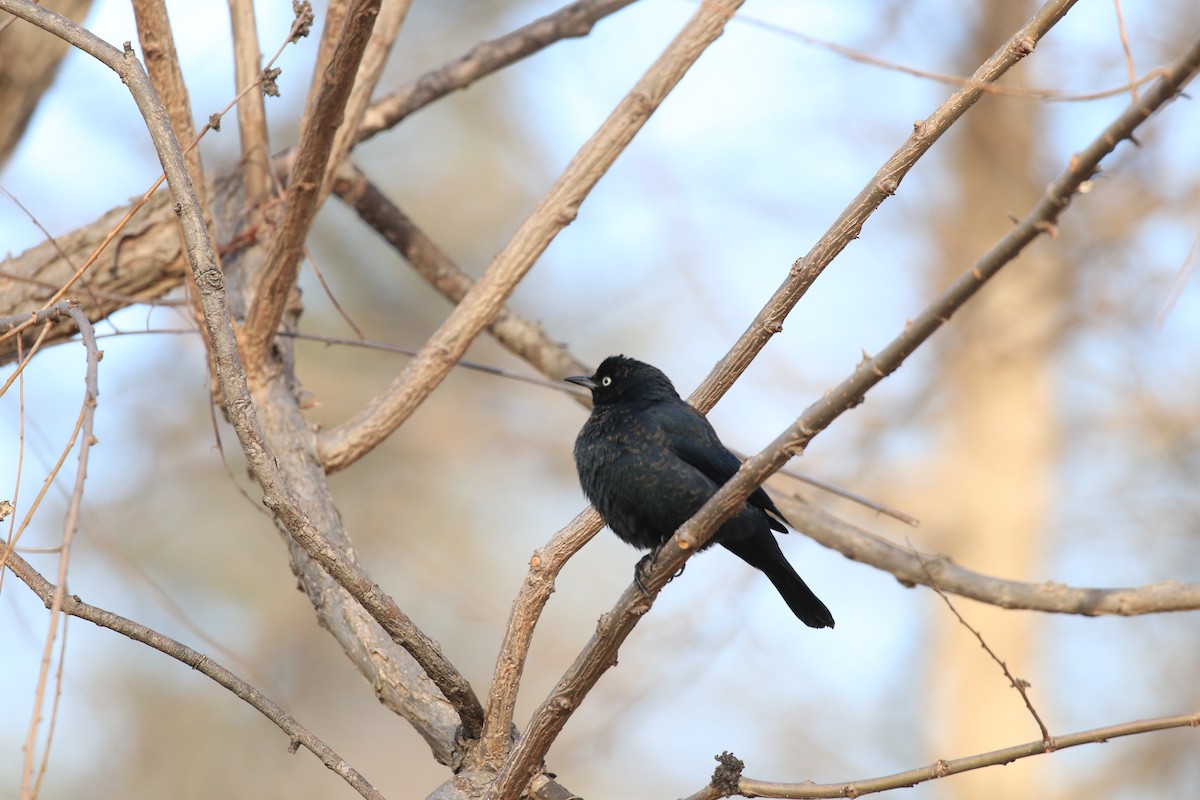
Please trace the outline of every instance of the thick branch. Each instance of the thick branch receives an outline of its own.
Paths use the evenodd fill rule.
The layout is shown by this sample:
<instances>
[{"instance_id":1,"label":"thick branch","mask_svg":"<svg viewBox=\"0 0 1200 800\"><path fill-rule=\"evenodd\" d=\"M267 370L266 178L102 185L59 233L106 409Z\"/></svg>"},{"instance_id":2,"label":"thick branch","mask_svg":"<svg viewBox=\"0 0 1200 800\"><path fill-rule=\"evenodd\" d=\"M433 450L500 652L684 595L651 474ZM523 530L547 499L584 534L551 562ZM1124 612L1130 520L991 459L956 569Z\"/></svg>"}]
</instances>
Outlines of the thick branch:
<instances>
[{"instance_id":1,"label":"thick branch","mask_svg":"<svg viewBox=\"0 0 1200 800\"><path fill-rule=\"evenodd\" d=\"M349 7L338 41L315 96L306 112L289 180L289 190L282 221L275 231L269 255L260 273L254 297L242 331L246 362L255 375L266 365L270 346L295 283L305 238L319 206L321 184L338 128L341 124L358 66L371 35L381 0L355 0Z\"/></svg>"},{"instance_id":2,"label":"thick branch","mask_svg":"<svg viewBox=\"0 0 1200 800\"><path fill-rule=\"evenodd\" d=\"M133 0L132 4L138 29L139 43L142 48L146 71L165 108L178 140L185 143L192 141L196 135L187 87L183 77L164 0ZM192 180L203 209L207 210L200 152L198 148L193 148L185 154Z\"/></svg>"},{"instance_id":3,"label":"thick branch","mask_svg":"<svg viewBox=\"0 0 1200 800\"><path fill-rule=\"evenodd\" d=\"M345 111L345 118L337 133L326 168L321 191L321 203L329 193L335 172L342 166L356 141L356 132L366 111L387 63L388 56L404 22L411 4L411 0L391 0L381 6L380 15L362 58Z\"/></svg>"},{"instance_id":4,"label":"thick branch","mask_svg":"<svg viewBox=\"0 0 1200 800\"><path fill-rule=\"evenodd\" d=\"M721 0L703 5L701 9L571 161L565 171L466 296L392 384L351 419L321 436L321 456L329 471L346 468L387 438L434 390L477 335L493 320L508 296L561 229L573 221L583 200L703 51L720 34L727 19L740 4L740 0Z\"/></svg>"},{"instance_id":5,"label":"thick branch","mask_svg":"<svg viewBox=\"0 0 1200 800\"><path fill-rule=\"evenodd\" d=\"M146 75L130 50L123 53L75 24L23 0L0 0L0 7L62 37L116 71L129 89L146 123L176 203L196 286L200 295L208 337L227 413L254 475L264 492L264 501L295 540L377 620L395 642L410 652L457 710L468 735L477 735L482 722L482 708L467 682L444 657L436 643L424 636L362 569L329 544L301 511L299 503L272 455L262 432L239 355L224 291L223 276L215 267L215 256L181 152L164 111Z\"/></svg>"}]
</instances>

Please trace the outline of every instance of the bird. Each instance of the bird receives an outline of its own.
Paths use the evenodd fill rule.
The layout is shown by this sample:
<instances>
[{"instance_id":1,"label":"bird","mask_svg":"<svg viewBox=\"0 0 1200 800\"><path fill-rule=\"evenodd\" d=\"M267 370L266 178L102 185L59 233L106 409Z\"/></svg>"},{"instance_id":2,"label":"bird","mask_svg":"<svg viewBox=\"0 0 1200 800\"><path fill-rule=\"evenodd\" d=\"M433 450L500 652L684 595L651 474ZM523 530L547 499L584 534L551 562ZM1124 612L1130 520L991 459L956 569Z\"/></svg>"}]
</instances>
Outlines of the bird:
<instances>
[{"instance_id":1,"label":"bird","mask_svg":"<svg viewBox=\"0 0 1200 800\"><path fill-rule=\"evenodd\" d=\"M635 580L643 564L737 472L742 462L722 442L705 416L681 398L668 377L660 369L622 354L607 357L591 375L567 377L566 381L589 389L594 407L575 440L574 457L582 490L610 529L623 541L639 549L651 551L635 571ZM723 524L705 547L717 543L765 574L797 618L811 628L834 628L834 616L787 562L772 531L787 533L787 521L761 486L751 493L741 508Z\"/></svg>"}]
</instances>

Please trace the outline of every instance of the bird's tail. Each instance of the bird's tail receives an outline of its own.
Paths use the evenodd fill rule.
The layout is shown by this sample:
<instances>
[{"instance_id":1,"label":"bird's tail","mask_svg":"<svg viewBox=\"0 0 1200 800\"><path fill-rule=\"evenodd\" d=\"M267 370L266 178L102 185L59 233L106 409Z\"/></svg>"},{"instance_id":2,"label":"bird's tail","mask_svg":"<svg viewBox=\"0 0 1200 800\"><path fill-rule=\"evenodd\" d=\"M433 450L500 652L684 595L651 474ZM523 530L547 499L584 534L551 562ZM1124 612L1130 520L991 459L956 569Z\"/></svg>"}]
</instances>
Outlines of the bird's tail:
<instances>
[{"instance_id":1,"label":"bird's tail","mask_svg":"<svg viewBox=\"0 0 1200 800\"><path fill-rule=\"evenodd\" d=\"M752 566L764 572L795 615L806 625L813 628L833 628L835 623L833 616L825 605L808 587L785 558L774 536L765 530L751 538L720 542L723 546Z\"/></svg>"}]
</instances>

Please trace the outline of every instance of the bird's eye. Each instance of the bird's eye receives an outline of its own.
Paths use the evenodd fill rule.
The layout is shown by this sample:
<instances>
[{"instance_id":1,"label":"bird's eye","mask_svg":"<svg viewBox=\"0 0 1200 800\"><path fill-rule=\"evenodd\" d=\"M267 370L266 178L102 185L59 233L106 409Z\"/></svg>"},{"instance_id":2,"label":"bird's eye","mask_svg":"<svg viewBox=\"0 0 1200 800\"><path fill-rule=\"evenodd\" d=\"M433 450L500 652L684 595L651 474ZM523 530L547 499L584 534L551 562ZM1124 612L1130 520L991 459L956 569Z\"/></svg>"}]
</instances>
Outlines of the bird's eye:
<instances>
[{"instance_id":1,"label":"bird's eye","mask_svg":"<svg viewBox=\"0 0 1200 800\"><path fill-rule=\"evenodd\" d=\"M604 376L601 380L601 385L606 387L612 385L612 380L611 376Z\"/></svg>"}]
</instances>

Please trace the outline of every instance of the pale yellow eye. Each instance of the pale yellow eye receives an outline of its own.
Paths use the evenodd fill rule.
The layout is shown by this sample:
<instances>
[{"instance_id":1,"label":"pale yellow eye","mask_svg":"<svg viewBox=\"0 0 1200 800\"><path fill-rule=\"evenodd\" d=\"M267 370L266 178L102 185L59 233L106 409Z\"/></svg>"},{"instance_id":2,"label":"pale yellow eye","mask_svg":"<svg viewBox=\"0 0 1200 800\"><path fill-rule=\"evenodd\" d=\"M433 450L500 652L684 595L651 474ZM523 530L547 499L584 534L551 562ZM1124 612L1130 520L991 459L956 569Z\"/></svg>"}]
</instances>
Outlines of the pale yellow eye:
<instances>
[{"instance_id":1,"label":"pale yellow eye","mask_svg":"<svg viewBox=\"0 0 1200 800\"><path fill-rule=\"evenodd\" d=\"M601 385L606 387L612 385L612 378L609 376L604 376L601 380Z\"/></svg>"}]
</instances>

